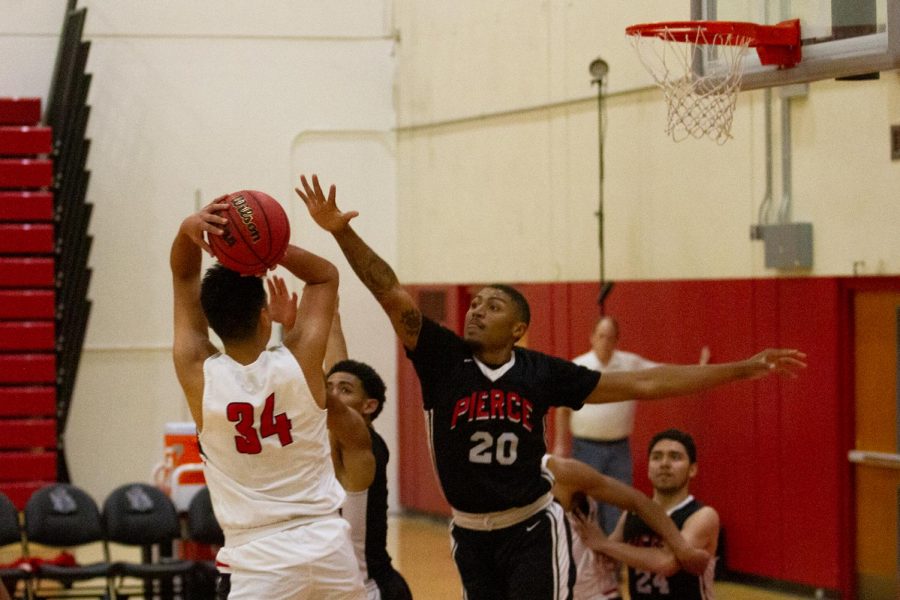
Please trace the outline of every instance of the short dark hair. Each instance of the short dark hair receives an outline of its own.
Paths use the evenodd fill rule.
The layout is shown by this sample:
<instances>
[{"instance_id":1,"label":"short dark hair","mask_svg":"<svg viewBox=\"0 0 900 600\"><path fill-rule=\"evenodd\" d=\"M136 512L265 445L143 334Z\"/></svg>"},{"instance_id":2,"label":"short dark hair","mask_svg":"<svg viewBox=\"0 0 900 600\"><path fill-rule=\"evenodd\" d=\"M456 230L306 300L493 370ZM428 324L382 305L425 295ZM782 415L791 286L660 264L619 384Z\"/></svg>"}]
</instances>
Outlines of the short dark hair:
<instances>
[{"instance_id":1,"label":"short dark hair","mask_svg":"<svg viewBox=\"0 0 900 600\"><path fill-rule=\"evenodd\" d=\"M349 373L355 376L359 379L368 398L376 400L378 405L369 418L373 420L381 413L386 397L386 386L383 380L372 367L364 363L350 359L346 359L338 362L329 370L327 377L337 372L344 372Z\"/></svg>"},{"instance_id":2,"label":"short dark hair","mask_svg":"<svg viewBox=\"0 0 900 600\"><path fill-rule=\"evenodd\" d=\"M207 270L202 280L200 296L202 308L210 327L224 341L240 341L250 338L258 326L260 310L266 306L267 300L262 278L253 276L243 276L217 263Z\"/></svg>"},{"instance_id":3,"label":"short dark hair","mask_svg":"<svg viewBox=\"0 0 900 600\"><path fill-rule=\"evenodd\" d=\"M650 454L657 443L662 440L671 440L679 443L683 445L686 451L691 464L696 463L696 445L691 435L680 430L672 428L658 433L653 436L648 447L648 455Z\"/></svg>"},{"instance_id":4,"label":"short dark hair","mask_svg":"<svg viewBox=\"0 0 900 600\"><path fill-rule=\"evenodd\" d=\"M498 290L509 296L515 305L519 314L519 319L529 326L531 317L529 304L527 300L521 292L512 286L504 284L492 284L485 287Z\"/></svg>"}]
</instances>

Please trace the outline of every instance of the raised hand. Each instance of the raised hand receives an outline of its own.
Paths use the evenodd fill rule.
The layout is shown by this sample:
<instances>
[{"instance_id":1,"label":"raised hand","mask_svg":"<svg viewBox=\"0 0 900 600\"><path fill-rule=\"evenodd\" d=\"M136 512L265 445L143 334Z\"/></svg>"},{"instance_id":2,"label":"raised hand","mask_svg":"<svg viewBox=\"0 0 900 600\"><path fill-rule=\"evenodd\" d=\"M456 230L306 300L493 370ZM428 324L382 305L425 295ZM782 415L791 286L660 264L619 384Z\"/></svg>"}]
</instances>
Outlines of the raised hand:
<instances>
[{"instance_id":1,"label":"raised hand","mask_svg":"<svg viewBox=\"0 0 900 600\"><path fill-rule=\"evenodd\" d=\"M286 284L283 278L278 276L270 276L266 281L269 293L269 297L268 310L273 321L281 323L285 331L292 329L297 317L298 305L298 296L296 292L292 293L288 292Z\"/></svg>"},{"instance_id":2,"label":"raised hand","mask_svg":"<svg viewBox=\"0 0 900 600\"><path fill-rule=\"evenodd\" d=\"M797 377L797 371L806 367L806 354L798 350L790 349L767 349L750 358L747 361L754 371L752 379L764 377L772 373L793 377Z\"/></svg>"},{"instance_id":3,"label":"raised hand","mask_svg":"<svg viewBox=\"0 0 900 600\"><path fill-rule=\"evenodd\" d=\"M295 188L295 192L305 203L312 219L322 228L333 233L345 228L351 219L355 218L359 213L355 211L343 212L338 209L335 202L336 190L335 186L331 184L327 198L323 192L316 175L312 175L312 186L308 181L305 176L301 174L300 181L303 189Z\"/></svg>"}]
</instances>

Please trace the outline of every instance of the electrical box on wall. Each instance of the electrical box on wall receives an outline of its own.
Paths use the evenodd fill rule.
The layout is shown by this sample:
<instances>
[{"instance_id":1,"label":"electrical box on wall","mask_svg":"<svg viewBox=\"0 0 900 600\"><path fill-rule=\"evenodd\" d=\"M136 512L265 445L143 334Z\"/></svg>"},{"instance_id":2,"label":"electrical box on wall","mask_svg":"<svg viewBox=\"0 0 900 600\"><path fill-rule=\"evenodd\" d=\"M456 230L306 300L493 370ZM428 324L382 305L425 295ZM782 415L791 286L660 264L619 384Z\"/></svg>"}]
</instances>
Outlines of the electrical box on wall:
<instances>
[{"instance_id":1,"label":"electrical box on wall","mask_svg":"<svg viewBox=\"0 0 900 600\"><path fill-rule=\"evenodd\" d=\"M787 269L810 269L813 263L812 228L812 223L786 223L771 225L759 225L757 231L765 245L765 264L766 268Z\"/></svg>"}]
</instances>

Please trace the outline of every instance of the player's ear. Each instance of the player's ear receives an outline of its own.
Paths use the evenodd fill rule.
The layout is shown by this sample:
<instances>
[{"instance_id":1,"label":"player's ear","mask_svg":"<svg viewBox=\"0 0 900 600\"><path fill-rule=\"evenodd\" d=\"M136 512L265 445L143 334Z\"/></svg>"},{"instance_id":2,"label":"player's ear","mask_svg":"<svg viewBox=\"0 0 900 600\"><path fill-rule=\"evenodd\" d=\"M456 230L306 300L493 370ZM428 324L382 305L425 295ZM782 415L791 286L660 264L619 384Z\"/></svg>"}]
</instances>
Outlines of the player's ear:
<instances>
[{"instance_id":1,"label":"player's ear","mask_svg":"<svg viewBox=\"0 0 900 600\"><path fill-rule=\"evenodd\" d=\"M525 335L529 325L522 321L518 321L513 325L512 330L512 334L517 342Z\"/></svg>"},{"instance_id":2,"label":"player's ear","mask_svg":"<svg viewBox=\"0 0 900 600\"><path fill-rule=\"evenodd\" d=\"M688 473L689 478L691 478L695 477L698 471L698 464L695 462L690 465Z\"/></svg>"},{"instance_id":3,"label":"player's ear","mask_svg":"<svg viewBox=\"0 0 900 600\"><path fill-rule=\"evenodd\" d=\"M361 413L364 415L371 415L377 410L378 406L378 401L374 399L369 398L364 401L361 408Z\"/></svg>"}]
</instances>

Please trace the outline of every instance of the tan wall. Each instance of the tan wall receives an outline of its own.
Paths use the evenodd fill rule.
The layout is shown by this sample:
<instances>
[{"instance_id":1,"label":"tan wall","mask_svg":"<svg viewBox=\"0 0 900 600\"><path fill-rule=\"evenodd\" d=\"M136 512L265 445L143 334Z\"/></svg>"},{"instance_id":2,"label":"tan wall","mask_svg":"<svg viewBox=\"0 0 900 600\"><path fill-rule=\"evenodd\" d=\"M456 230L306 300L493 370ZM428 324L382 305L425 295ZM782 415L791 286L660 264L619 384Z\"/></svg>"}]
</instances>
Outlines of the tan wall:
<instances>
[{"instance_id":1,"label":"tan wall","mask_svg":"<svg viewBox=\"0 0 900 600\"><path fill-rule=\"evenodd\" d=\"M401 38L397 64L399 236L400 270L406 279L422 283L501 279L539 281L596 279L599 269L596 212L599 190L596 86L592 88L587 66L598 55L609 63L606 115L604 206L608 279L741 277L778 275L764 266L763 245L748 238L765 190L764 92L742 92L734 115L733 138L721 147L706 139L675 143L664 135L665 106L623 34L626 24L688 17L673 12L671 2L613 3L536 1L436 3L395 0ZM900 87L897 72L885 72L878 82L813 82L806 97L792 100L793 219L814 224L814 275L849 274L858 260L864 273L892 274L900 271L899 213L900 163L889 159L889 126L900 122ZM779 99L773 101L775 202L781 200Z\"/></svg>"}]
</instances>

